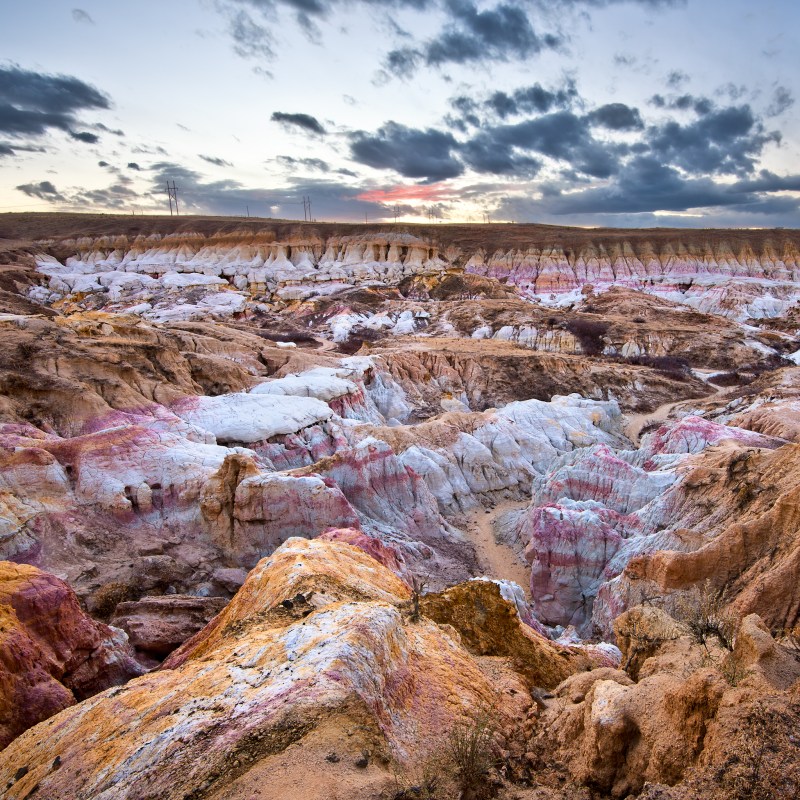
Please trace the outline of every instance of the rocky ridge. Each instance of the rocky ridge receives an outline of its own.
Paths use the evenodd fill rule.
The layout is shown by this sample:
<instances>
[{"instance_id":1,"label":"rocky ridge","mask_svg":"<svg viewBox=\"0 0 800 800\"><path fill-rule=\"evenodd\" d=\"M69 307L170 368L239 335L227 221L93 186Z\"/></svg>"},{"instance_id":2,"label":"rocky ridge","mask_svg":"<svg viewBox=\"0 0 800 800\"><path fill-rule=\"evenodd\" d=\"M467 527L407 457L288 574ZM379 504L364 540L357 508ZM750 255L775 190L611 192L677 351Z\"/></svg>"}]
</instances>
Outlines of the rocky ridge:
<instances>
[{"instance_id":1,"label":"rocky ridge","mask_svg":"<svg viewBox=\"0 0 800 800\"><path fill-rule=\"evenodd\" d=\"M83 238L63 229L0 245L0 324L6 345L0 356L0 553L7 576L31 569L27 618L10 602L4 632L23 645L24 661L6 661L6 740L47 717L0 753L6 796L68 796L79 783L88 797L283 797L296 782L320 796L413 797L436 763L443 798L463 792L451 744L493 708L484 790L538 797L699 797L724 768L732 777L720 791L733 800L747 775L732 743L745 755L762 727L777 743L768 760L792 764L789 731L798 712L796 466L799 331L793 323L797 242L794 232L571 232L531 229L376 231L258 224L211 231L203 222L154 223L144 232L88 224ZM790 793L794 772L775 766L773 789ZM66 645L55 620L70 618ZM439 730L437 741L423 740L421 728ZM105 688L151 669L121 689Z\"/></svg>"}]
</instances>

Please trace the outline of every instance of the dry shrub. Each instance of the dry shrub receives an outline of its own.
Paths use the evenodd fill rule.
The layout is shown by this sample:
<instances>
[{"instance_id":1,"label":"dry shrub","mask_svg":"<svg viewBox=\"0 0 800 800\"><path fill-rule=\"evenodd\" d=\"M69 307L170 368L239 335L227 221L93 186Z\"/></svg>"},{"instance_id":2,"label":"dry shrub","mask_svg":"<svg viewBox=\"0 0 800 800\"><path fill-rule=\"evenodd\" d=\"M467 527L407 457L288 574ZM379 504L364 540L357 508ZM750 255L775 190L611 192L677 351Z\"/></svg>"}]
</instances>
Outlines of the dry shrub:
<instances>
[{"instance_id":1,"label":"dry shrub","mask_svg":"<svg viewBox=\"0 0 800 800\"><path fill-rule=\"evenodd\" d=\"M111 582L103 585L94 592L89 599L89 610L92 615L104 620L110 619L119 603L131 601L139 599L139 594L135 588L123 582Z\"/></svg>"},{"instance_id":2,"label":"dry shrub","mask_svg":"<svg viewBox=\"0 0 800 800\"><path fill-rule=\"evenodd\" d=\"M589 355L598 355L602 353L605 344L603 338L604 334L608 331L608 324L602 321L579 318L575 318L568 321L566 325L566 329L575 336L579 343L584 354Z\"/></svg>"},{"instance_id":3,"label":"dry shrub","mask_svg":"<svg viewBox=\"0 0 800 800\"><path fill-rule=\"evenodd\" d=\"M498 782L493 773L498 761L499 752L496 740L497 731L490 710L480 710L468 718L456 723L447 737L441 741L428 759L416 768L401 775L395 775L395 789L392 800L482 800L488 800L497 794Z\"/></svg>"},{"instance_id":4,"label":"dry shrub","mask_svg":"<svg viewBox=\"0 0 800 800\"><path fill-rule=\"evenodd\" d=\"M497 747L495 741L496 728L492 723L490 713L484 710L476 714L469 720L457 723L452 729L447 745L448 754L453 765L456 782L461 791L461 800L483 800L494 795L494 787L490 779L490 774L498 759Z\"/></svg>"},{"instance_id":5,"label":"dry shrub","mask_svg":"<svg viewBox=\"0 0 800 800\"><path fill-rule=\"evenodd\" d=\"M675 618L687 625L696 641L706 647L711 638L715 638L727 650L733 650L734 638L738 620L727 608L728 597L725 589L715 589L709 580L701 586L695 586L678 599L675 606Z\"/></svg>"},{"instance_id":6,"label":"dry shrub","mask_svg":"<svg viewBox=\"0 0 800 800\"><path fill-rule=\"evenodd\" d=\"M769 707L764 702L755 705L748 715L745 726L740 733L731 757L727 761L721 777L730 800L800 800L800 746L793 735L797 721L797 703L794 709L783 710Z\"/></svg>"},{"instance_id":7,"label":"dry shrub","mask_svg":"<svg viewBox=\"0 0 800 800\"><path fill-rule=\"evenodd\" d=\"M686 381L691 375L691 368L689 362L685 359L672 356L652 356L646 355L633 356L623 359L628 363L651 368L672 379L682 381Z\"/></svg>"},{"instance_id":8,"label":"dry shrub","mask_svg":"<svg viewBox=\"0 0 800 800\"><path fill-rule=\"evenodd\" d=\"M338 351L347 355L352 355L358 352L364 344L370 345L379 342L387 336L386 331L373 329L362 326L354 326L349 332L347 340L339 344Z\"/></svg>"}]
</instances>

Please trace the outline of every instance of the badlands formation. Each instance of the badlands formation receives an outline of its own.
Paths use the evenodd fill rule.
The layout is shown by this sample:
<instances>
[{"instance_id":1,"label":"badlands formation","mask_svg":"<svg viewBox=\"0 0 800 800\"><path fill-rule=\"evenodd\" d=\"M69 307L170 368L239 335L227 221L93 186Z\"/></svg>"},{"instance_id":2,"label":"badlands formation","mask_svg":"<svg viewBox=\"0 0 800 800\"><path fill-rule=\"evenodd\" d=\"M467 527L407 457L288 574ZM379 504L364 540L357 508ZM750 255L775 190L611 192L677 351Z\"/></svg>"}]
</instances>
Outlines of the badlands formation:
<instances>
[{"instance_id":1,"label":"badlands formation","mask_svg":"<svg viewBox=\"0 0 800 800\"><path fill-rule=\"evenodd\" d=\"M530 225L375 227L214 219L0 214L0 796L9 800L333 798L671 799L799 797L800 788L800 233L793 231L574 230Z\"/></svg>"}]
</instances>

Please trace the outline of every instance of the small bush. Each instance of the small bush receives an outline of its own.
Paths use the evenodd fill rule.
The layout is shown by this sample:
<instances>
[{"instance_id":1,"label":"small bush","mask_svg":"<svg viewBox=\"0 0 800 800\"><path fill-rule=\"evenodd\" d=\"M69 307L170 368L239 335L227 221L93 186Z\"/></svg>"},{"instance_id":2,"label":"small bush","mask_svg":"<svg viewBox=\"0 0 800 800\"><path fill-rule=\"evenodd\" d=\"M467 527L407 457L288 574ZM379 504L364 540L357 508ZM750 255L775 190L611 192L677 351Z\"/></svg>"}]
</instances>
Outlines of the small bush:
<instances>
[{"instance_id":1,"label":"small bush","mask_svg":"<svg viewBox=\"0 0 800 800\"><path fill-rule=\"evenodd\" d=\"M350 330L347 340L339 344L338 351L348 355L352 355L359 351L364 343L371 344L384 339L386 335L384 331L364 327L360 326L356 326Z\"/></svg>"},{"instance_id":2,"label":"small bush","mask_svg":"<svg viewBox=\"0 0 800 800\"><path fill-rule=\"evenodd\" d=\"M320 344L313 335L306 331L298 329L292 329L281 331L269 331L261 330L256 332L259 337L269 341L286 343L289 342L299 343Z\"/></svg>"},{"instance_id":3,"label":"small bush","mask_svg":"<svg viewBox=\"0 0 800 800\"><path fill-rule=\"evenodd\" d=\"M662 374L675 380L685 381L690 375L690 365L688 361L684 359L672 356L659 356L642 355L629 357L625 359L627 363L648 367L654 369Z\"/></svg>"},{"instance_id":4,"label":"small bush","mask_svg":"<svg viewBox=\"0 0 800 800\"><path fill-rule=\"evenodd\" d=\"M732 651L737 620L727 609L727 595L724 589L717 591L708 580L702 587L696 586L679 599L676 606L675 617L688 626L695 640L706 647L711 638L716 638L725 649Z\"/></svg>"},{"instance_id":5,"label":"small bush","mask_svg":"<svg viewBox=\"0 0 800 800\"><path fill-rule=\"evenodd\" d=\"M483 800L494 795L490 772L497 762L497 749L495 741L495 729L491 722L488 712L482 711L468 721L455 724L448 740L447 751L453 765L456 782L461 791L461 800Z\"/></svg>"},{"instance_id":6,"label":"small bush","mask_svg":"<svg viewBox=\"0 0 800 800\"><path fill-rule=\"evenodd\" d=\"M608 330L608 324L598 320L592 320L580 318L575 318L567 322L566 329L575 336L579 343L584 354L589 355L599 355L603 350L605 345L603 337Z\"/></svg>"},{"instance_id":7,"label":"small bush","mask_svg":"<svg viewBox=\"0 0 800 800\"><path fill-rule=\"evenodd\" d=\"M88 603L90 613L103 620L109 620L116 608L120 603L139 599L139 594L135 588L128 584L121 582L110 582L97 589L91 596Z\"/></svg>"},{"instance_id":8,"label":"small bush","mask_svg":"<svg viewBox=\"0 0 800 800\"><path fill-rule=\"evenodd\" d=\"M726 372L713 376L708 379L711 384L722 387L728 387L742 385L746 385L752 382L752 377L744 376L738 371L734 371Z\"/></svg>"}]
</instances>

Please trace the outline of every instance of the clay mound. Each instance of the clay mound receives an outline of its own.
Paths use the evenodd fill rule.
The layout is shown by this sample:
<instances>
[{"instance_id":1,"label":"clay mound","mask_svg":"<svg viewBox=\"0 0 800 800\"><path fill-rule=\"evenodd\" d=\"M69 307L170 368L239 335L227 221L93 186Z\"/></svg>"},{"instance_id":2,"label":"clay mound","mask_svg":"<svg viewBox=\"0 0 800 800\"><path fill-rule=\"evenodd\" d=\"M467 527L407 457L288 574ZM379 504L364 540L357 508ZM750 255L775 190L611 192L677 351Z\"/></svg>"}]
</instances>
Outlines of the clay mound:
<instances>
[{"instance_id":1,"label":"clay mound","mask_svg":"<svg viewBox=\"0 0 800 800\"><path fill-rule=\"evenodd\" d=\"M490 708L504 731L524 722L531 699L514 673L486 669L449 633L428 619L411 619L408 586L362 550L340 542L292 539L257 566L233 601L209 626L168 659L160 670L90 699L27 732L0 755L0 785L6 786L5 798L20 800L34 791L50 800L83 800L114 797L207 798L250 797L257 786L263 797L284 797L288 785L304 786L304 797L322 798L344 789L349 797L373 797L392 783L386 764L420 763L436 749L455 721L481 708ZM345 759L351 766L357 757L362 771L353 768L339 780L332 763ZM508 690L498 695L494 681L500 674Z\"/></svg>"},{"instance_id":2,"label":"clay mound","mask_svg":"<svg viewBox=\"0 0 800 800\"><path fill-rule=\"evenodd\" d=\"M682 374L678 377L641 366L578 356L538 352L505 341L443 338L419 339L404 337L403 342L377 345L371 352L380 356L392 376L417 406L438 411L443 393L456 398L463 398L472 410L500 407L514 401L531 399L550 400L553 396L574 393L593 399L617 398L623 411L649 411L676 398L696 398L708 395L711 390L702 381Z\"/></svg>"},{"instance_id":3,"label":"clay mound","mask_svg":"<svg viewBox=\"0 0 800 800\"><path fill-rule=\"evenodd\" d=\"M119 603L115 609L110 623L126 632L132 645L140 652L157 659L165 657L203 628L226 606L227 602L223 597L200 597L181 595L146 596L139 600Z\"/></svg>"},{"instance_id":4,"label":"clay mound","mask_svg":"<svg viewBox=\"0 0 800 800\"><path fill-rule=\"evenodd\" d=\"M715 591L725 591L727 600L739 616L756 612L772 630L792 629L800 616L800 487L797 480L800 468L800 445L788 444L776 450L755 450L731 444L712 449L696 458L693 471L676 487L668 511L676 523L683 515L687 528L703 524L703 540L690 552L660 551L633 558L621 576L629 594L673 593L709 583Z\"/></svg>"},{"instance_id":5,"label":"clay mound","mask_svg":"<svg viewBox=\"0 0 800 800\"><path fill-rule=\"evenodd\" d=\"M736 798L753 795L744 792L749 776L761 790L767 786L795 791L800 784L791 722L797 721L800 704L789 690L800 675L800 662L795 653L774 641L757 615L746 617L739 626L734 652L727 651L713 636L702 642L691 628L651 605L632 608L616 620L615 629L627 671L602 669L571 676L554 691L556 698L549 702L531 749L539 755L539 769L560 768L576 783L613 799L634 796L675 800L705 797ZM769 723L760 727L751 725L757 716ZM761 777L751 769L763 766Z\"/></svg>"},{"instance_id":6,"label":"clay mound","mask_svg":"<svg viewBox=\"0 0 800 800\"><path fill-rule=\"evenodd\" d=\"M84 698L142 673L144 669L135 659L123 633L94 621L82 612L76 596L66 583L31 566L0 562L0 748L5 746L26 729Z\"/></svg>"},{"instance_id":7,"label":"clay mound","mask_svg":"<svg viewBox=\"0 0 800 800\"><path fill-rule=\"evenodd\" d=\"M592 668L592 661L576 651L556 645L523 623L515 606L502 597L500 587L492 581L472 580L452 587L441 593L424 595L419 603L422 614L441 625L451 625L460 635L463 646L476 656L498 656L510 659L517 671L524 675L531 687L553 688L571 674Z\"/></svg>"},{"instance_id":8,"label":"clay mound","mask_svg":"<svg viewBox=\"0 0 800 800\"><path fill-rule=\"evenodd\" d=\"M442 301L463 300L480 298L491 299L516 299L516 293L495 279L457 271L450 271L436 276L414 276L404 279L398 286L400 293L405 297L418 300L428 299Z\"/></svg>"}]
</instances>

